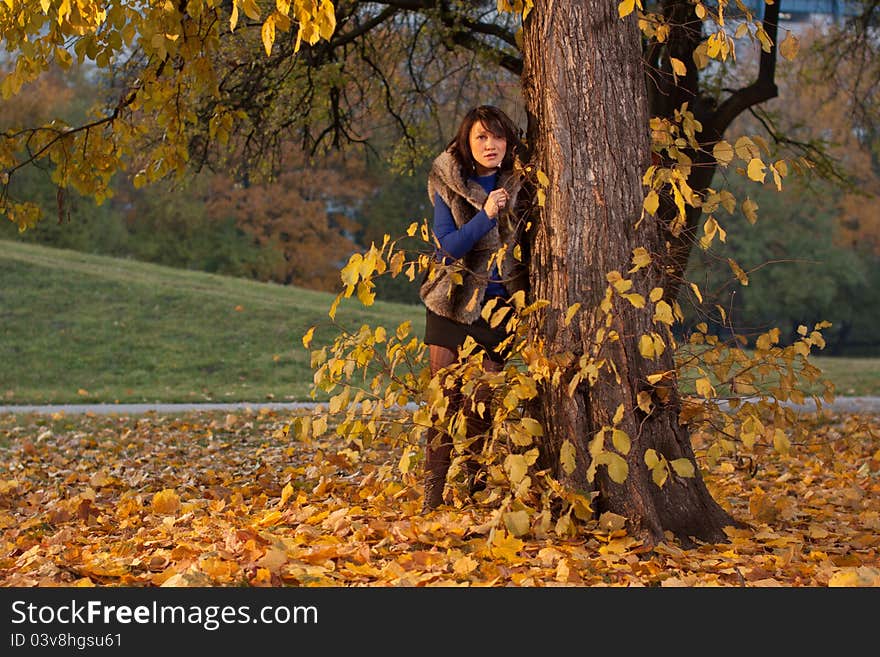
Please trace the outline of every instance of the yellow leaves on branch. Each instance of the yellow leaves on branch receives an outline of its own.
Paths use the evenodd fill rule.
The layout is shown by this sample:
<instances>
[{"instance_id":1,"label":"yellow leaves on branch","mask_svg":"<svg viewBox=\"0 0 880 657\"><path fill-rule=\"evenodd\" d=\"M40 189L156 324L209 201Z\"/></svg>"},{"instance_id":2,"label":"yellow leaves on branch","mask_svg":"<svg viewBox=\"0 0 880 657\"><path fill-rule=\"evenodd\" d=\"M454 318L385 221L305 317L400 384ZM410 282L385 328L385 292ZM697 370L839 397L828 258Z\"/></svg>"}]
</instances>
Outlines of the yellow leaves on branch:
<instances>
[{"instance_id":1,"label":"yellow leaves on branch","mask_svg":"<svg viewBox=\"0 0 880 657\"><path fill-rule=\"evenodd\" d=\"M524 20L534 6L534 0L498 0L497 5L498 12L502 12L519 14Z\"/></svg>"},{"instance_id":2,"label":"yellow leaves on branch","mask_svg":"<svg viewBox=\"0 0 880 657\"><path fill-rule=\"evenodd\" d=\"M618 6L618 14L620 18L626 17L630 14L635 10L636 6L642 11L643 7L641 0L622 0Z\"/></svg>"},{"instance_id":3,"label":"yellow leaves on branch","mask_svg":"<svg viewBox=\"0 0 880 657\"><path fill-rule=\"evenodd\" d=\"M296 17L300 24L294 51L298 50L303 39L311 45L315 44L319 39L329 40L335 30L336 24L334 5L330 0L297 0L294 5Z\"/></svg>"},{"instance_id":4,"label":"yellow leaves on branch","mask_svg":"<svg viewBox=\"0 0 880 657\"><path fill-rule=\"evenodd\" d=\"M649 449L645 451L644 461L652 475L652 479L658 487L662 487L667 481L673 470L679 477L690 478L695 477L695 470L694 463L690 460L686 458L680 458L670 461L663 455L657 452L653 449Z\"/></svg>"},{"instance_id":5,"label":"yellow leaves on branch","mask_svg":"<svg viewBox=\"0 0 880 657\"><path fill-rule=\"evenodd\" d=\"M714 217L710 215L706 220L703 227L704 234L700 240L700 245L704 250L709 248L709 247L715 238L717 236L721 242L726 242L726 231L719 225Z\"/></svg>"},{"instance_id":6,"label":"yellow leaves on branch","mask_svg":"<svg viewBox=\"0 0 880 657\"><path fill-rule=\"evenodd\" d=\"M716 143L713 147L712 153L719 165L726 168L736 156L746 164L745 172L748 178L756 182L764 182L768 170L772 173L774 182L779 191L782 187L782 178L788 174L788 163L784 160L778 160L774 163L768 164L763 161L761 154L763 152L770 156L771 151L765 140L756 135L751 137L745 136L740 137L732 147L727 141L722 140Z\"/></svg>"},{"instance_id":7,"label":"yellow leaves on branch","mask_svg":"<svg viewBox=\"0 0 880 657\"><path fill-rule=\"evenodd\" d=\"M336 28L335 9L332 0L292 0L276 0L276 7L265 19L261 27L261 40L267 56L271 55L277 29L285 32L290 29L292 20L299 24L294 51L298 52L304 40L312 46L321 39L329 40ZM239 18L239 9L251 20L258 21L261 17L261 12L256 0L234 0L229 25L231 32L236 29Z\"/></svg>"}]
</instances>

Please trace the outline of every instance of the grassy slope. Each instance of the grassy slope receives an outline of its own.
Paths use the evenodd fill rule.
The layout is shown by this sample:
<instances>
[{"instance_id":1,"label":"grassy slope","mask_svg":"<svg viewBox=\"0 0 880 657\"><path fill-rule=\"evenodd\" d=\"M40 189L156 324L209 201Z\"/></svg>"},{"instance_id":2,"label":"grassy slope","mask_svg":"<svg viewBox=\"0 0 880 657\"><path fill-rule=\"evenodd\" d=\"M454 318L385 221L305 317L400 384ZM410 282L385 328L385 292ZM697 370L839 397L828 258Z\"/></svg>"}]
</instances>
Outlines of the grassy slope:
<instances>
[{"instance_id":1,"label":"grassy slope","mask_svg":"<svg viewBox=\"0 0 880 657\"><path fill-rule=\"evenodd\" d=\"M307 399L313 371L300 338L311 325L319 324L315 344L325 344L334 333L328 314L334 295L307 290L0 240L0 403L56 403L94 401L281 401ZM416 336L422 333L423 313L417 306L379 302L367 309L355 300L346 300L337 313L337 322L349 327L365 323L393 328L410 319Z\"/></svg>"},{"instance_id":2,"label":"grassy slope","mask_svg":"<svg viewBox=\"0 0 880 657\"><path fill-rule=\"evenodd\" d=\"M335 332L327 314L334 295L319 292L0 240L0 404L138 401L286 401L307 399L312 377L308 354L300 342L309 326L320 324L314 344L327 344ZM876 359L814 357L813 361L835 384L839 395L880 395L880 368ZM367 309L352 299L341 305L336 319L345 326L382 325L390 329L411 319L414 335L422 335L424 316L419 306L378 302Z\"/></svg>"}]
</instances>

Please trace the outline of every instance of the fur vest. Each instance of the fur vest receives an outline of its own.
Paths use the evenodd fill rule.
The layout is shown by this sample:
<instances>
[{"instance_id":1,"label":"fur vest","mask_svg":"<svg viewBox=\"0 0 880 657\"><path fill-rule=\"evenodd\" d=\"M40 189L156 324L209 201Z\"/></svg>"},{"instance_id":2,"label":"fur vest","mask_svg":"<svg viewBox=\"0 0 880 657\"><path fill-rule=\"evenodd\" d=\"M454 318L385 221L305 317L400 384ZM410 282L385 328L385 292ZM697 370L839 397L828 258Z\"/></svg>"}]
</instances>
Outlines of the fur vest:
<instances>
[{"instance_id":1,"label":"fur vest","mask_svg":"<svg viewBox=\"0 0 880 657\"><path fill-rule=\"evenodd\" d=\"M515 170L499 172L496 187L504 187L509 192L509 201L506 208L497 216L497 224L477 242L466 255L446 265L441 252L433 259L420 289L420 297L428 309L437 314L469 325L479 318L483 299L493 264L497 264L501 280L510 295L527 288L528 276L524 262L514 255L514 247L521 241L526 220L517 202L522 186L521 174ZM428 177L428 195L433 206L435 193L448 205L457 226L462 227L483 207L488 195L476 181L464 179L460 167L452 154L445 150L435 159ZM491 257L501 249L504 253L500 259Z\"/></svg>"}]
</instances>

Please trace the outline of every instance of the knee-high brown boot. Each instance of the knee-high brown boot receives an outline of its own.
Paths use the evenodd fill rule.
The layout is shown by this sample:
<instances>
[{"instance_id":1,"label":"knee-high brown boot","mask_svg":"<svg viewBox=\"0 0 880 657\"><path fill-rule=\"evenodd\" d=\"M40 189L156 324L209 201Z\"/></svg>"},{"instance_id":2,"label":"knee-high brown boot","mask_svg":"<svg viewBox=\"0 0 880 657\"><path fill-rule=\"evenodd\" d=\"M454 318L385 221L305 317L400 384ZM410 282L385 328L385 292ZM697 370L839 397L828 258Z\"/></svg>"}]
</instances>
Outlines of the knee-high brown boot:
<instances>
[{"instance_id":1,"label":"knee-high brown boot","mask_svg":"<svg viewBox=\"0 0 880 657\"><path fill-rule=\"evenodd\" d=\"M467 432L468 437L472 438L468 450L472 456L465 462L464 467L466 474L467 490L468 494L471 498L478 492L487 487L485 466L473 457L480 454L485 440L485 435L490 427L490 422L475 413L468 417Z\"/></svg>"},{"instance_id":2,"label":"knee-high brown boot","mask_svg":"<svg viewBox=\"0 0 880 657\"><path fill-rule=\"evenodd\" d=\"M450 466L451 458L452 441L450 437L434 428L429 428L427 436L425 466L424 500L422 511L427 512L443 504L443 494L448 470Z\"/></svg>"},{"instance_id":3,"label":"knee-high brown boot","mask_svg":"<svg viewBox=\"0 0 880 657\"><path fill-rule=\"evenodd\" d=\"M491 398L490 391L485 388L478 388L475 392L473 400L467 404L467 429L466 434L469 440L468 452L471 456L464 464L468 494L472 499L476 493L486 488L486 467L476 458L481 454L487 436L491 429L491 418L489 404ZM479 414L478 408L480 403L484 404L483 414Z\"/></svg>"}]
</instances>

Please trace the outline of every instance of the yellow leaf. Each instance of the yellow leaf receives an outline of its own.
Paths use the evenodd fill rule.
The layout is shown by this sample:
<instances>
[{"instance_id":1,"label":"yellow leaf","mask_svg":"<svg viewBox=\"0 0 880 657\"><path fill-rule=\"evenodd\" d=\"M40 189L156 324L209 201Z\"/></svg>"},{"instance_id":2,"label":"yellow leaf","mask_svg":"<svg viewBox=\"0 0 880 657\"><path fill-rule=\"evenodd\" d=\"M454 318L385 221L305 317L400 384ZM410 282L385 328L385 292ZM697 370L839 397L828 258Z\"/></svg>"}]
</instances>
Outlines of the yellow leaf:
<instances>
[{"instance_id":1,"label":"yellow leaf","mask_svg":"<svg viewBox=\"0 0 880 657\"><path fill-rule=\"evenodd\" d=\"M293 494L294 490L291 484L287 483L282 490L282 494L278 505L279 508L284 506Z\"/></svg>"},{"instance_id":2,"label":"yellow leaf","mask_svg":"<svg viewBox=\"0 0 880 657\"><path fill-rule=\"evenodd\" d=\"M619 484L623 483L626 479L628 474L628 466L625 460L618 454L606 451L599 454L595 457L596 464L606 464L610 478L615 482Z\"/></svg>"},{"instance_id":3,"label":"yellow leaf","mask_svg":"<svg viewBox=\"0 0 880 657\"><path fill-rule=\"evenodd\" d=\"M326 416L318 416L313 419L312 426L312 436L317 437L325 433L327 428L328 421Z\"/></svg>"},{"instance_id":4,"label":"yellow leaf","mask_svg":"<svg viewBox=\"0 0 880 657\"><path fill-rule=\"evenodd\" d=\"M620 19L630 14L634 11L635 5L635 0L622 0L618 6L618 12Z\"/></svg>"},{"instance_id":5,"label":"yellow leaf","mask_svg":"<svg viewBox=\"0 0 880 657\"><path fill-rule=\"evenodd\" d=\"M779 53L786 59L790 61L796 58L799 50L799 42L796 36L789 30L785 38L778 46Z\"/></svg>"},{"instance_id":6,"label":"yellow leaf","mask_svg":"<svg viewBox=\"0 0 880 657\"><path fill-rule=\"evenodd\" d=\"M624 416L625 409L623 404L619 404L615 412L612 422L613 425L618 425L622 420Z\"/></svg>"},{"instance_id":7,"label":"yellow leaf","mask_svg":"<svg viewBox=\"0 0 880 657\"><path fill-rule=\"evenodd\" d=\"M403 474L408 473L411 467L412 462L413 452L409 449L405 449L402 454L398 464L398 470Z\"/></svg>"},{"instance_id":8,"label":"yellow leaf","mask_svg":"<svg viewBox=\"0 0 880 657\"><path fill-rule=\"evenodd\" d=\"M743 213L749 222L753 225L757 222L757 216L756 211L759 207L757 203L751 199L747 197L742 204L742 209Z\"/></svg>"},{"instance_id":9,"label":"yellow leaf","mask_svg":"<svg viewBox=\"0 0 880 657\"><path fill-rule=\"evenodd\" d=\"M656 305L653 320L655 322L662 322L669 325L673 324L674 320L671 308L667 302L661 300Z\"/></svg>"},{"instance_id":10,"label":"yellow leaf","mask_svg":"<svg viewBox=\"0 0 880 657\"><path fill-rule=\"evenodd\" d=\"M754 158L758 158L760 155L760 149L748 136L741 136L736 142L734 148L737 156L744 161L748 161Z\"/></svg>"},{"instance_id":11,"label":"yellow leaf","mask_svg":"<svg viewBox=\"0 0 880 657\"><path fill-rule=\"evenodd\" d=\"M643 204L644 209L651 215L655 215L659 206L659 196L656 191L652 189L648 193L645 198Z\"/></svg>"},{"instance_id":12,"label":"yellow leaf","mask_svg":"<svg viewBox=\"0 0 880 657\"><path fill-rule=\"evenodd\" d=\"M651 469L652 475L652 479L657 486L662 488L669 476L669 470L665 463L661 463Z\"/></svg>"},{"instance_id":13,"label":"yellow leaf","mask_svg":"<svg viewBox=\"0 0 880 657\"><path fill-rule=\"evenodd\" d=\"M736 277L743 286L748 286L749 282L748 276L744 270L732 259L728 258L728 263L734 273Z\"/></svg>"},{"instance_id":14,"label":"yellow leaf","mask_svg":"<svg viewBox=\"0 0 880 657\"><path fill-rule=\"evenodd\" d=\"M569 325L572 319L575 314L579 309L581 305L579 301L568 308L564 320L564 325L567 326Z\"/></svg>"},{"instance_id":15,"label":"yellow leaf","mask_svg":"<svg viewBox=\"0 0 880 657\"><path fill-rule=\"evenodd\" d=\"M567 474L574 472L576 465L576 454L574 445L569 439L564 440L560 449L560 463L563 467L563 471Z\"/></svg>"},{"instance_id":16,"label":"yellow leaf","mask_svg":"<svg viewBox=\"0 0 880 657\"><path fill-rule=\"evenodd\" d=\"M713 216L709 216L704 223L703 228L704 234L700 241L700 245L704 250L708 248L714 239L715 235L719 233L720 227Z\"/></svg>"},{"instance_id":17,"label":"yellow leaf","mask_svg":"<svg viewBox=\"0 0 880 657\"><path fill-rule=\"evenodd\" d=\"M697 298L698 302L700 303L704 302L700 291L698 287L695 283L690 283L690 286L694 293Z\"/></svg>"},{"instance_id":18,"label":"yellow leaf","mask_svg":"<svg viewBox=\"0 0 880 657\"><path fill-rule=\"evenodd\" d=\"M530 529L530 520L527 512L523 509L506 513L503 517L505 525L510 534L514 536L521 536L527 534Z\"/></svg>"},{"instance_id":19,"label":"yellow leaf","mask_svg":"<svg viewBox=\"0 0 880 657\"><path fill-rule=\"evenodd\" d=\"M698 378L695 383L697 394L707 399L715 396L715 390L709 379L705 377Z\"/></svg>"},{"instance_id":20,"label":"yellow leaf","mask_svg":"<svg viewBox=\"0 0 880 657\"><path fill-rule=\"evenodd\" d=\"M750 179L754 181L763 183L766 175L766 166L760 158L755 157L750 160L747 169L747 174Z\"/></svg>"},{"instance_id":21,"label":"yellow leaf","mask_svg":"<svg viewBox=\"0 0 880 657\"><path fill-rule=\"evenodd\" d=\"M241 0L236 4L240 4L243 10L247 16L253 20L259 20L260 16L260 10L255 0Z\"/></svg>"},{"instance_id":22,"label":"yellow leaf","mask_svg":"<svg viewBox=\"0 0 880 657\"><path fill-rule=\"evenodd\" d=\"M316 326L311 326L302 338L302 343L304 348L308 349L312 341Z\"/></svg>"},{"instance_id":23,"label":"yellow leaf","mask_svg":"<svg viewBox=\"0 0 880 657\"><path fill-rule=\"evenodd\" d=\"M693 462L686 458L679 458L671 461L670 464L677 474L682 477L690 478L694 477L695 471Z\"/></svg>"},{"instance_id":24,"label":"yellow leaf","mask_svg":"<svg viewBox=\"0 0 880 657\"><path fill-rule=\"evenodd\" d=\"M510 454L505 458L504 465L505 469L512 484L516 485L520 483L526 475L528 467L525 458L522 454Z\"/></svg>"},{"instance_id":25,"label":"yellow leaf","mask_svg":"<svg viewBox=\"0 0 880 657\"><path fill-rule=\"evenodd\" d=\"M726 166L733 160L734 154L734 150L728 142L722 140L713 146L713 155L721 166Z\"/></svg>"},{"instance_id":26,"label":"yellow leaf","mask_svg":"<svg viewBox=\"0 0 880 657\"><path fill-rule=\"evenodd\" d=\"M828 587L876 587L880 582L880 571L876 568L865 566L860 567L848 567L842 568L833 574L829 580Z\"/></svg>"},{"instance_id":27,"label":"yellow leaf","mask_svg":"<svg viewBox=\"0 0 880 657\"><path fill-rule=\"evenodd\" d=\"M256 563L260 566L264 567L272 573L278 574L281 568L288 560L288 556L285 550L277 548L270 548Z\"/></svg>"},{"instance_id":28,"label":"yellow leaf","mask_svg":"<svg viewBox=\"0 0 880 657\"><path fill-rule=\"evenodd\" d=\"M331 304L328 314L334 320L338 306L341 301L343 297L343 293L339 293Z\"/></svg>"},{"instance_id":29,"label":"yellow leaf","mask_svg":"<svg viewBox=\"0 0 880 657\"><path fill-rule=\"evenodd\" d=\"M453 569L456 574L461 575L467 575L475 570L480 564L470 556L466 555L458 558L453 564Z\"/></svg>"},{"instance_id":30,"label":"yellow leaf","mask_svg":"<svg viewBox=\"0 0 880 657\"><path fill-rule=\"evenodd\" d=\"M782 177L774 164L770 164L769 168L773 176L774 183L778 191L782 191Z\"/></svg>"},{"instance_id":31,"label":"yellow leaf","mask_svg":"<svg viewBox=\"0 0 880 657\"><path fill-rule=\"evenodd\" d=\"M521 419L521 424L524 430L531 436L543 436L544 434L541 424L536 419L526 417Z\"/></svg>"},{"instance_id":32,"label":"yellow leaf","mask_svg":"<svg viewBox=\"0 0 880 657\"><path fill-rule=\"evenodd\" d=\"M167 515L175 513L180 507L180 498L174 490L170 489L165 489L154 494L151 505L153 511L158 514Z\"/></svg>"},{"instance_id":33,"label":"yellow leaf","mask_svg":"<svg viewBox=\"0 0 880 657\"><path fill-rule=\"evenodd\" d=\"M492 544L491 551L493 558L500 559L510 562L517 562L521 560L519 554L524 546L524 542L504 530L495 534L495 539ZM501 540L497 539L500 532Z\"/></svg>"},{"instance_id":34,"label":"yellow leaf","mask_svg":"<svg viewBox=\"0 0 880 657\"><path fill-rule=\"evenodd\" d=\"M357 296L364 306L371 306L375 299L375 293L373 290L373 285L372 281L362 281L357 284Z\"/></svg>"},{"instance_id":35,"label":"yellow leaf","mask_svg":"<svg viewBox=\"0 0 880 657\"><path fill-rule=\"evenodd\" d=\"M336 19L334 6L331 0L322 0L318 20L320 36L326 40L330 39L336 27Z\"/></svg>"},{"instance_id":36,"label":"yellow leaf","mask_svg":"<svg viewBox=\"0 0 880 657\"><path fill-rule=\"evenodd\" d=\"M623 294L622 296L628 300L634 307L639 308L643 308L645 305L645 299L642 295L635 293L630 294Z\"/></svg>"},{"instance_id":37,"label":"yellow leaf","mask_svg":"<svg viewBox=\"0 0 880 657\"><path fill-rule=\"evenodd\" d=\"M363 260L363 256L359 253L355 253L350 258L348 263L340 272L341 282L347 286L353 286L359 281L361 264Z\"/></svg>"},{"instance_id":38,"label":"yellow leaf","mask_svg":"<svg viewBox=\"0 0 880 657\"><path fill-rule=\"evenodd\" d=\"M633 266L627 273L632 273L650 264L652 260L650 253L643 247L638 247L633 250L633 254L632 258Z\"/></svg>"},{"instance_id":39,"label":"yellow leaf","mask_svg":"<svg viewBox=\"0 0 880 657\"><path fill-rule=\"evenodd\" d=\"M785 433L782 429L776 428L774 434L774 449L781 454L788 454L790 450L791 445L789 440Z\"/></svg>"},{"instance_id":40,"label":"yellow leaf","mask_svg":"<svg viewBox=\"0 0 880 657\"><path fill-rule=\"evenodd\" d=\"M647 379L650 384L654 385L656 384L671 374L672 374L672 371L667 371L663 372L655 373L647 375Z\"/></svg>"},{"instance_id":41,"label":"yellow leaf","mask_svg":"<svg viewBox=\"0 0 880 657\"><path fill-rule=\"evenodd\" d=\"M656 356L662 355L665 350L666 345L662 338L656 333L652 333L653 340L654 344L654 351Z\"/></svg>"},{"instance_id":42,"label":"yellow leaf","mask_svg":"<svg viewBox=\"0 0 880 657\"><path fill-rule=\"evenodd\" d=\"M270 527L279 524L284 518L284 514L277 510L271 510L261 515L256 521L256 525L260 527Z\"/></svg>"},{"instance_id":43,"label":"yellow leaf","mask_svg":"<svg viewBox=\"0 0 880 657\"><path fill-rule=\"evenodd\" d=\"M652 338L649 334L644 334L640 337L639 344L639 351L642 356L649 359L654 357L654 342Z\"/></svg>"},{"instance_id":44,"label":"yellow leaf","mask_svg":"<svg viewBox=\"0 0 880 657\"><path fill-rule=\"evenodd\" d=\"M686 75L687 71L687 67L682 61L676 58L670 57L670 62L672 66L674 75L678 75L682 76Z\"/></svg>"},{"instance_id":45,"label":"yellow leaf","mask_svg":"<svg viewBox=\"0 0 880 657\"><path fill-rule=\"evenodd\" d=\"M637 395L637 404L640 409L646 414L650 415L653 410L654 406L652 398L651 393L647 391L640 391Z\"/></svg>"},{"instance_id":46,"label":"yellow leaf","mask_svg":"<svg viewBox=\"0 0 880 657\"><path fill-rule=\"evenodd\" d=\"M612 432L612 443L617 451L625 455L629 453L631 446L630 439L627 433L619 429L614 429Z\"/></svg>"}]
</instances>

